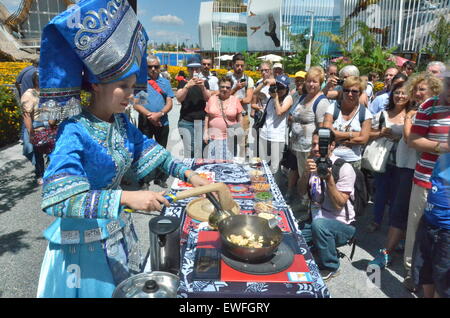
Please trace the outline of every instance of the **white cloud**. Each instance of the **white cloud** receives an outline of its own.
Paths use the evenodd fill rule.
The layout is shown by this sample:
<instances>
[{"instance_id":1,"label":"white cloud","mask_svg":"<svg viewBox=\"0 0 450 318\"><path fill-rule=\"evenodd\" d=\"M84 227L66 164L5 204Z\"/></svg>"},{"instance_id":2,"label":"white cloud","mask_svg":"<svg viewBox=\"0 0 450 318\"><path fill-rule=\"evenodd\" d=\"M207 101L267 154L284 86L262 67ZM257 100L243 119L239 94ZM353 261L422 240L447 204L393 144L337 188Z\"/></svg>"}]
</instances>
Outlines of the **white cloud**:
<instances>
[{"instance_id":1,"label":"white cloud","mask_svg":"<svg viewBox=\"0 0 450 318\"><path fill-rule=\"evenodd\" d=\"M165 24L174 25L183 25L184 23L184 21L180 18L179 17L168 14L169 15L161 16L156 16L152 17L151 21L155 23Z\"/></svg>"}]
</instances>

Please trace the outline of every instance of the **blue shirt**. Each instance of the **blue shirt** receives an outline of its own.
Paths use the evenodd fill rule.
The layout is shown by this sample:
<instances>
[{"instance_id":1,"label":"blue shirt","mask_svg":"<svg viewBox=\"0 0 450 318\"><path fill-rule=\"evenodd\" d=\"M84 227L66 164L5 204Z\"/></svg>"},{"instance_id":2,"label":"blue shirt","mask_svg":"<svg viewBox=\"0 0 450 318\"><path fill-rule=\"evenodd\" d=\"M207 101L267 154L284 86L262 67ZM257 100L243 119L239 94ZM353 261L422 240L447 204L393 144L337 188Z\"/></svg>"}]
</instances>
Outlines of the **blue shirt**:
<instances>
[{"instance_id":1,"label":"blue shirt","mask_svg":"<svg viewBox=\"0 0 450 318\"><path fill-rule=\"evenodd\" d=\"M165 107L166 101L161 94L156 91L151 85L147 83L147 103L143 106L148 110L152 112L159 112ZM163 92L169 97L174 98L175 96L172 89L170 82L166 79L160 75L156 81L156 82ZM168 116L167 114L162 117L160 121L163 126L168 126L169 124Z\"/></svg>"},{"instance_id":2,"label":"blue shirt","mask_svg":"<svg viewBox=\"0 0 450 318\"><path fill-rule=\"evenodd\" d=\"M439 156L434 168L430 181L432 185L432 187L429 192L424 214L428 222L435 226L450 230L450 152Z\"/></svg>"},{"instance_id":3,"label":"blue shirt","mask_svg":"<svg viewBox=\"0 0 450 318\"><path fill-rule=\"evenodd\" d=\"M385 93L378 96L371 102L369 106L369 111L370 109L371 113L375 115L381 111L385 110L385 108L389 102L389 93Z\"/></svg>"},{"instance_id":4,"label":"blue shirt","mask_svg":"<svg viewBox=\"0 0 450 318\"><path fill-rule=\"evenodd\" d=\"M35 66L28 66L21 71L17 77L16 82L20 84L20 91L19 93L21 97L25 91L31 88L34 88L33 77L34 73L38 70Z\"/></svg>"}]
</instances>

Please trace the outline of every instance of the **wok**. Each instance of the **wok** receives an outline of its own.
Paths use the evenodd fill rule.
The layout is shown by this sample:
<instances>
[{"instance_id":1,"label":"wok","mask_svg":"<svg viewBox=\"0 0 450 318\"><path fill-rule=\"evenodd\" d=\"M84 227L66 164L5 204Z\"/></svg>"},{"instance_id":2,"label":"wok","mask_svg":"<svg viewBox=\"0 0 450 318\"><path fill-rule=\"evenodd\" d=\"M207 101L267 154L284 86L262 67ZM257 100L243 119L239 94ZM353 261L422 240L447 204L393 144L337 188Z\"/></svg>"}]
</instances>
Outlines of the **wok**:
<instances>
[{"instance_id":1,"label":"wok","mask_svg":"<svg viewBox=\"0 0 450 318\"><path fill-rule=\"evenodd\" d=\"M233 215L221 221L218 226L220 234L222 246L222 251L229 254L238 260L250 263L257 263L269 259L275 252L282 240L282 230L277 226L270 227L268 220L262 218L257 216L247 215ZM261 236L264 238L263 247L259 248L240 246L231 242L226 238L232 234L244 236L247 231L255 235L255 237Z\"/></svg>"}]
</instances>

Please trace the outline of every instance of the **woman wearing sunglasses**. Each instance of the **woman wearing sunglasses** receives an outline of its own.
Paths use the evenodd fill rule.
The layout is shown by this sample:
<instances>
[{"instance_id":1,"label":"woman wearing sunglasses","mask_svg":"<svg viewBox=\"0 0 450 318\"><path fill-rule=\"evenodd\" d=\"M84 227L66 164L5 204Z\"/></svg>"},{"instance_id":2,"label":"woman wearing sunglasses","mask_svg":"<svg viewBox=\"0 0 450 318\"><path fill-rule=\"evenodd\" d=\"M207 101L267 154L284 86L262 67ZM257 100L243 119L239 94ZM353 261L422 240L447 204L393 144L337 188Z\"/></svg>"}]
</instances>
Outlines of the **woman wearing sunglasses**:
<instances>
[{"instance_id":1,"label":"woman wearing sunglasses","mask_svg":"<svg viewBox=\"0 0 450 318\"><path fill-rule=\"evenodd\" d=\"M238 97L231 95L232 83L230 78L224 78L219 81L219 94L213 96L209 99L205 109L206 114L205 118L204 135L204 141L208 148L208 158L215 159L232 160L237 154L237 141L235 136L243 134L242 125L242 114L243 108Z\"/></svg>"},{"instance_id":2,"label":"woman wearing sunglasses","mask_svg":"<svg viewBox=\"0 0 450 318\"><path fill-rule=\"evenodd\" d=\"M368 109L358 101L365 88L363 81L358 76L350 76L343 82L343 92L341 100L336 100L328 109L325 115L324 122L324 127L332 129L336 136L337 145L334 151L334 154L351 164L354 168L361 169L361 163L362 146L368 142L372 123L372 115Z\"/></svg>"}]
</instances>

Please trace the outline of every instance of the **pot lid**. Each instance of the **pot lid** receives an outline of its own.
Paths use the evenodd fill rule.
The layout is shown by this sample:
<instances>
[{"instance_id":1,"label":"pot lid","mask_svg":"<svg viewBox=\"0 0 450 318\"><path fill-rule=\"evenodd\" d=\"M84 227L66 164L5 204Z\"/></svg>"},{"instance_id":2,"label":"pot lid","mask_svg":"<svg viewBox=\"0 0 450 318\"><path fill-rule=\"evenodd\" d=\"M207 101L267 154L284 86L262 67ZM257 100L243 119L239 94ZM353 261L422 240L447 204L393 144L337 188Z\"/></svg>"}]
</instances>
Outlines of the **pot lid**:
<instances>
[{"instance_id":1,"label":"pot lid","mask_svg":"<svg viewBox=\"0 0 450 318\"><path fill-rule=\"evenodd\" d=\"M165 272L154 271L150 273L143 273L132 276L121 283L117 286L113 294L112 298L176 298L179 281L178 276Z\"/></svg>"}]
</instances>

